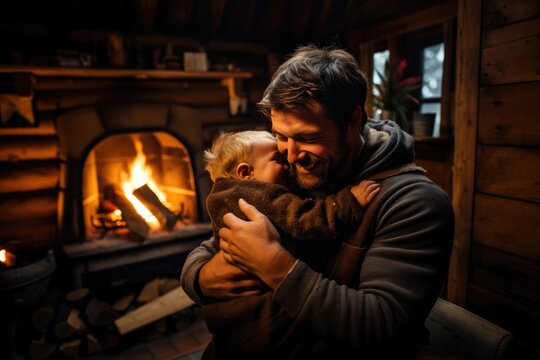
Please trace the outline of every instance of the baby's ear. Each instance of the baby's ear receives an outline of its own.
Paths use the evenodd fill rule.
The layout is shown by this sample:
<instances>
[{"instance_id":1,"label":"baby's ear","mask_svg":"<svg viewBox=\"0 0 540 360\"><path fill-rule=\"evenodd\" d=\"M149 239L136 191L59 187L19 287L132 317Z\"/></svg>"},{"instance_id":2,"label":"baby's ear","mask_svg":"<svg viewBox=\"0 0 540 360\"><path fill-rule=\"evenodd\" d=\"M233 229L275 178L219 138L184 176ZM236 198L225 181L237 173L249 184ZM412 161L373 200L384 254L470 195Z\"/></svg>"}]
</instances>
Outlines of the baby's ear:
<instances>
[{"instance_id":1,"label":"baby's ear","mask_svg":"<svg viewBox=\"0 0 540 360\"><path fill-rule=\"evenodd\" d=\"M236 172L237 177L241 179L253 179L252 168L249 164L245 163L241 163L237 165Z\"/></svg>"}]
</instances>

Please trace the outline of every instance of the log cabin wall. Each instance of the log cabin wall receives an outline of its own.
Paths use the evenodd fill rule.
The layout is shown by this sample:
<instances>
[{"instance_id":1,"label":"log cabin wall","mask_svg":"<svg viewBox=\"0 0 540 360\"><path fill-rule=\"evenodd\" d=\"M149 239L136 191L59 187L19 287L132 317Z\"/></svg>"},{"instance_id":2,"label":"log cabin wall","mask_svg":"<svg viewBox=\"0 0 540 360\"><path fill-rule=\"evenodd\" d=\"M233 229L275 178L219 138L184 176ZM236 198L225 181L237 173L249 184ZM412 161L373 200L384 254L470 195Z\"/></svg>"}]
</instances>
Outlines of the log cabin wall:
<instances>
[{"instance_id":1,"label":"log cabin wall","mask_svg":"<svg viewBox=\"0 0 540 360\"><path fill-rule=\"evenodd\" d=\"M517 358L531 358L540 356L538 321L540 317L539 295L540 283L540 161L539 99L540 89L540 2L527 0L471 1L459 1L458 20L458 54L456 96L456 147L453 203L456 210L456 237L449 280L449 299L513 332L518 339Z\"/></svg>"},{"instance_id":2,"label":"log cabin wall","mask_svg":"<svg viewBox=\"0 0 540 360\"><path fill-rule=\"evenodd\" d=\"M223 80L228 75L203 74L199 77L187 75L183 80L174 75L182 72L160 72L167 76L154 76L155 72L151 71L141 78L145 71L127 71L128 76L118 76L123 70L68 70L67 75L58 69L58 74L38 75L31 75L32 69L28 68L28 73L17 73L7 70L0 75L3 96L32 97L35 126L23 127L0 127L0 227L0 245L20 254L25 253L30 254L53 248L66 242L59 233L61 202L58 195L64 190L61 178L65 162L60 155L56 120L58 116L68 111L85 106L131 102L138 102L187 106L196 109L203 116L203 146L209 146L214 135L221 130L234 130L258 128L265 128L266 124L254 112L254 102L263 90L256 84L265 83L259 78L252 79L252 73L235 73L236 89L241 82L244 90L248 95L250 107L247 114L232 116L229 109L230 84ZM79 131L86 131L82 124ZM266 62L262 66L266 71Z\"/></svg>"}]
</instances>

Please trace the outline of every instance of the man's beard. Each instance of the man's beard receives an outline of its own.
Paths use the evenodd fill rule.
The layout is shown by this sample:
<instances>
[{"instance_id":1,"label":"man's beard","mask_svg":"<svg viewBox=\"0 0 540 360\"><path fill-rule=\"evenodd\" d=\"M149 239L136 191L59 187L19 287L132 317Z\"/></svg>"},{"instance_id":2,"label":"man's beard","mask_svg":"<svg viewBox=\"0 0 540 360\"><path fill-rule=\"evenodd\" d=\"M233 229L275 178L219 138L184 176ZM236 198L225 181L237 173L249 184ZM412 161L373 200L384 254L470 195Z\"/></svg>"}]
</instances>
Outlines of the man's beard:
<instances>
[{"instance_id":1,"label":"man's beard","mask_svg":"<svg viewBox=\"0 0 540 360\"><path fill-rule=\"evenodd\" d=\"M319 176L314 174L298 172L296 168L296 164L289 167L291 177L297 184L301 188L305 190L315 190L320 188L327 183L332 180L332 177L339 173L341 168L345 162L348 152L348 147L345 141L340 141L340 146L338 150L339 157L334 162L330 159L326 160L309 154L300 162L304 167L309 167L313 165L323 167L322 175Z\"/></svg>"}]
</instances>

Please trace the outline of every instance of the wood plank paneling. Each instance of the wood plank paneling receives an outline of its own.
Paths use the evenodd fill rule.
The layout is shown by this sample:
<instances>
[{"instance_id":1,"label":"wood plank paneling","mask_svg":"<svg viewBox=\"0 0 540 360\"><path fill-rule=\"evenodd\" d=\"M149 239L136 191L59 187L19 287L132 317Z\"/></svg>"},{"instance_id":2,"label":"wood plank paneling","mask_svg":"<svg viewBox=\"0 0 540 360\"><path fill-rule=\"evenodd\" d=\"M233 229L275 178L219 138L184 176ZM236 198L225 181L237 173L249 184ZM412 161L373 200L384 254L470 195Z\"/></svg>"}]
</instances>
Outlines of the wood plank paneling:
<instances>
[{"instance_id":1,"label":"wood plank paneling","mask_svg":"<svg viewBox=\"0 0 540 360\"><path fill-rule=\"evenodd\" d=\"M482 51L482 84L487 85L504 84L517 82L536 81L540 80L540 63L538 60L540 57L540 39L537 35L503 43L493 47L487 48Z\"/></svg>"},{"instance_id":2,"label":"wood plank paneling","mask_svg":"<svg viewBox=\"0 0 540 360\"><path fill-rule=\"evenodd\" d=\"M540 146L540 102L537 96L533 94L540 94L540 82L532 82L530 83L524 83L480 88L480 92L479 135L479 142L483 144L506 145L511 145Z\"/></svg>"},{"instance_id":3,"label":"wood plank paneling","mask_svg":"<svg viewBox=\"0 0 540 360\"><path fill-rule=\"evenodd\" d=\"M540 232L540 205L532 203L517 201L488 195L478 194L475 197L474 226L473 240L478 243L503 251L537 261L540 261L540 241L538 241Z\"/></svg>"},{"instance_id":4,"label":"wood plank paneling","mask_svg":"<svg viewBox=\"0 0 540 360\"><path fill-rule=\"evenodd\" d=\"M495 290L507 295L517 297L530 304L537 303L540 292L540 263L531 260L526 258L506 253L484 245L473 243L471 250L471 261L472 265L471 278L472 282Z\"/></svg>"},{"instance_id":5,"label":"wood plank paneling","mask_svg":"<svg viewBox=\"0 0 540 360\"><path fill-rule=\"evenodd\" d=\"M540 3L536 0L491 0L487 1L484 1L484 29L488 29L528 19L540 16Z\"/></svg>"},{"instance_id":6,"label":"wood plank paneling","mask_svg":"<svg viewBox=\"0 0 540 360\"><path fill-rule=\"evenodd\" d=\"M0 136L15 135L15 136L20 135L26 136L30 135L39 136L49 136L56 135L56 131L53 118L46 116L41 116L40 114L38 119L37 117L37 126L33 127L6 128L0 127Z\"/></svg>"},{"instance_id":7,"label":"wood plank paneling","mask_svg":"<svg viewBox=\"0 0 540 360\"><path fill-rule=\"evenodd\" d=\"M11 163L6 163L0 164L0 194L16 192L22 192L40 190L55 189L59 183L59 163L56 159L49 161L34 161Z\"/></svg>"},{"instance_id":8,"label":"wood plank paneling","mask_svg":"<svg viewBox=\"0 0 540 360\"><path fill-rule=\"evenodd\" d=\"M520 39L538 35L540 28L540 18L537 18L526 21L517 23L488 31L483 33L482 47L487 48L495 46Z\"/></svg>"},{"instance_id":9,"label":"wood plank paneling","mask_svg":"<svg viewBox=\"0 0 540 360\"><path fill-rule=\"evenodd\" d=\"M470 311L474 312L485 318L510 331L521 340L527 341L529 345L537 342L540 335L540 331L538 325L540 318L540 314L537 307L531 306L518 302L514 299L474 284L469 284L469 290L468 302ZM510 359L531 359L536 358L531 356L533 352L537 352L538 350L529 348L521 351L529 353L523 357L507 357Z\"/></svg>"},{"instance_id":10,"label":"wood plank paneling","mask_svg":"<svg viewBox=\"0 0 540 360\"><path fill-rule=\"evenodd\" d=\"M210 90L163 91L124 91L106 90L97 92L93 91L63 92L49 92L36 95L35 106L38 111L49 111L69 109L81 106L98 104L129 102L147 102L177 104L191 106L221 105L228 102L228 94L226 88L217 88Z\"/></svg>"},{"instance_id":11,"label":"wood plank paneling","mask_svg":"<svg viewBox=\"0 0 540 360\"><path fill-rule=\"evenodd\" d=\"M8 222L0 221L0 245L10 249L17 253L25 253L29 254L53 248L57 239L57 221L55 216L47 219L41 219L25 221L10 221Z\"/></svg>"},{"instance_id":12,"label":"wood plank paneling","mask_svg":"<svg viewBox=\"0 0 540 360\"><path fill-rule=\"evenodd\" d=\"M8 136L0 138L0 161L14 161L37 160L45 160L58 158L58 146L57 139L53 137L21 136Z\"/></svg>"},{"instance_id":13,"label":"wood plank paneling","mask_svg":"<svg viewBox=\"0 0 540 360\"><path fill-rule=\"evenodd\" d=\"M538 202L540 203L540 148L536 147L528 148L489 146L478 146L476 189L481 192L524 200Z\"/></svg>"},{"instance_id":14,"label":"wood plank paneling","mask_svg":"<svg viewBox=\"0 0 540 360\"><path fill-rule=\"evenodd\" d=\"M17 194L0 196L0 212L2 221L10 221L29 220L54 217L56 216L58 202L57 197L58 196L57 191L48 191L50 192L29 193Z\"/></svg>"},{"instance_id":15,"label":"wood plank paneling","mask_svg":"<svg viewBox=\"0 0 540 360\"><path fill-rule=\"evenodd\" d=\"M475 160L477 137L478 100L480 55L479 51L481 34L482 0L458 0L456 66L455 127L454 177L453 181L452 202L455 213L455 235L448 277L448 300L465 308L466 299L471 228L473 213L474 182Z\"/></svg>"}]
</instances>

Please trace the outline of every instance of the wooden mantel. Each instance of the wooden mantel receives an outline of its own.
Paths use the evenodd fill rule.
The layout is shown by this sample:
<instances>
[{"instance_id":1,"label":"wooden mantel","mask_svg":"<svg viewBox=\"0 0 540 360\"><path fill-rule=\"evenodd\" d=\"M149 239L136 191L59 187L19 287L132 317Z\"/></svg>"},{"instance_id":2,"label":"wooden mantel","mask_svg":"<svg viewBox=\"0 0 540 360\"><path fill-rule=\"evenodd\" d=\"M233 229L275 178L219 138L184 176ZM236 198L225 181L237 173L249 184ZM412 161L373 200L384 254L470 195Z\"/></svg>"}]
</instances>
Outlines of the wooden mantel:
<instances>
[{"instance_id":1,"label":"wooden mantel","mask_svg":"<svg viewBox=\"0 0 540 360\"><path fill-rule=\"evenodd\" d=\"M9 67L5 66L0 66L0 73L7 74L30 74L40 77L66 77L89 78L119 78L148 79L197 79L206 80L233 79L248 79L253 77L252 73L248 72L227 72L205 71L189 71L167 70L133 69L124 69L72 68L50 67L14 66Z\"/></svg>"}]
</instances>

